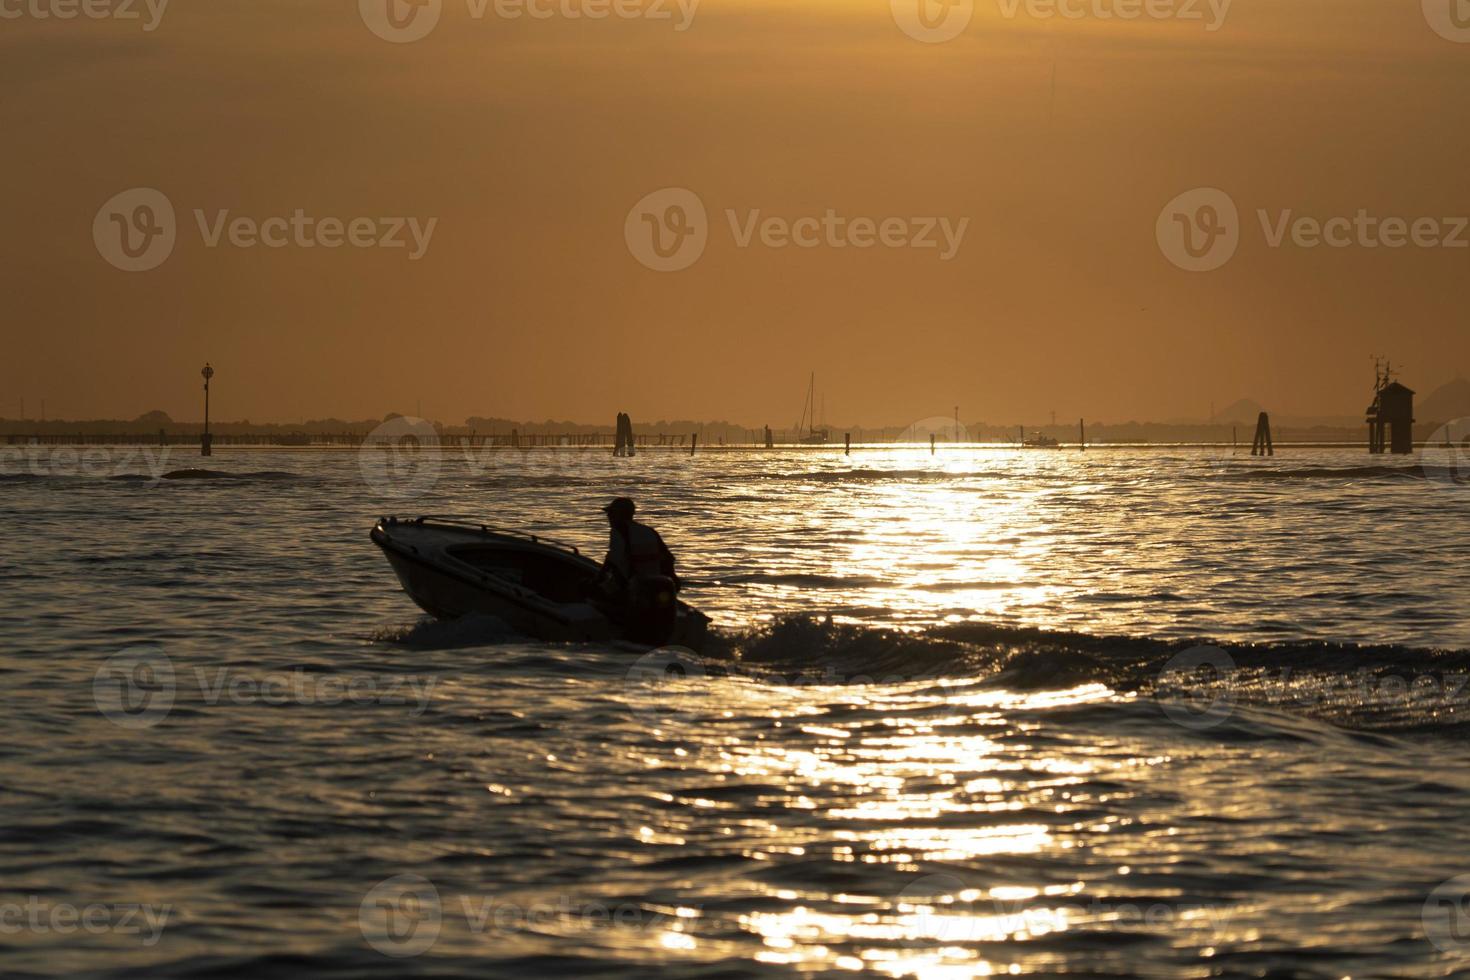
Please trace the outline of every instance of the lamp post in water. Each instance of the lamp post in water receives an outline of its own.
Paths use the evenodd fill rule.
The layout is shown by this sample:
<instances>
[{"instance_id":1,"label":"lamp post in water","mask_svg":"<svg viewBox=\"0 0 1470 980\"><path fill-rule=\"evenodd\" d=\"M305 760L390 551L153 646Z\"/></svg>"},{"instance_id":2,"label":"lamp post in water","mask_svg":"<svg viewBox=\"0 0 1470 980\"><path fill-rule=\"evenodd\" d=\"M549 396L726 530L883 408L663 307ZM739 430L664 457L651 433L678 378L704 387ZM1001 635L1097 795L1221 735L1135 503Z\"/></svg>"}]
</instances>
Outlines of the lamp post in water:
<instances>
[{"instance_id":1,"label":"lamp post in water","mask_svg":"<svg viewBox=\"0 0 1470 980\"><path fill-rule=\"evenodd\" d=\"M214 374L214 370L207 361L201 372L204 382L204 429L201 440L201 456L207 457L212 455L212 438L209 428L209 400L210 380Z\"/></svg>"}]
</instances>

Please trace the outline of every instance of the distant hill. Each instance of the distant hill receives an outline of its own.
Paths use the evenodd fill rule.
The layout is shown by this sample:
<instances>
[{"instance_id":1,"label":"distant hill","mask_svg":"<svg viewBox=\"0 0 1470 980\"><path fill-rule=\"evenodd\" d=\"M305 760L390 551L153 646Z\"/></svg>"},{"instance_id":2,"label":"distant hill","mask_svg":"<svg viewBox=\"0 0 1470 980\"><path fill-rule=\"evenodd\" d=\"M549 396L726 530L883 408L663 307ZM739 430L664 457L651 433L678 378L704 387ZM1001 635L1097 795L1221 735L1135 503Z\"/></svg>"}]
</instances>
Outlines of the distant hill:
<instances>
[{"instance_id":1,"label":"distant hill","mask_svg":"<svg viewBox=\"0 0 1470 980\"><path fill-rule=\"evenodd\" d=\"M1458 378L1439 388L1417 403L1415 413L1416 418L1428 422L1445 422L1455 419L1470 416L1470 380Z\"/></svg>"}]
</instances>

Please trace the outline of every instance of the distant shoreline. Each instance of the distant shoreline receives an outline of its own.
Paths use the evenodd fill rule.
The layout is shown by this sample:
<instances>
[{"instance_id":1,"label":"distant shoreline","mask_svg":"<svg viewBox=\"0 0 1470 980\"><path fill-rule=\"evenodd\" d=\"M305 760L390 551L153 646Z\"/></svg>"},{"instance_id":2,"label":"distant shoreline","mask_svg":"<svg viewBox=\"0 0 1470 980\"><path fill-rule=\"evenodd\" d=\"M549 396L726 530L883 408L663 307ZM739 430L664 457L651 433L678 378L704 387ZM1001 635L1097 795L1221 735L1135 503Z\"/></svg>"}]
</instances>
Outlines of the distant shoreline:
<instances>
[{"instance_id":1,"label":"distant shoreline","mask_svg":"<svg viewBox=\"0 0 1470 980\"><path fill-rule=\"evenodd\" d=\"M1234 455L1250 457L1249 445L1226 442L1089 442L1084 449L1077 443L1062 443L1054 447L1021 446L1014 442L935 442L935 451L949 451L958 449L1022 451L1039 454L1132 449L1138 450L1197 449L1234 450ZM36 442L0 439L0 456L19 450L34 449L141 448L198 449L199 437L173 438L161 443L155 438L121 435L82 436L80 440L74 437L43 437ZM213 451L264 452L358 452L367 449L409 451L407 447L394 447L386 443L347 442L295 444L278 444L254 438L248 442L235 442L231 437L215 435L212 445ZM518 446L476 443L449 438L436 446L420 447L479 452L511 453L546 452L612 452L611 443L541 443ZM770 447L757 443L699 443L693 447L695 452L763 452L844 453L848 447L841 441L815 445L779 442ZM1367 441L1274 441L1277 454L1294 449L1359 450L1367 453ZM850 449L855 452L902 449L929 450L927 442L852 442ZM691 444L683 442L638 446L638 453L691 453ZM1415 440L1416 451L1432 445L1429 441Z\"/></svg>"}]
</instances>

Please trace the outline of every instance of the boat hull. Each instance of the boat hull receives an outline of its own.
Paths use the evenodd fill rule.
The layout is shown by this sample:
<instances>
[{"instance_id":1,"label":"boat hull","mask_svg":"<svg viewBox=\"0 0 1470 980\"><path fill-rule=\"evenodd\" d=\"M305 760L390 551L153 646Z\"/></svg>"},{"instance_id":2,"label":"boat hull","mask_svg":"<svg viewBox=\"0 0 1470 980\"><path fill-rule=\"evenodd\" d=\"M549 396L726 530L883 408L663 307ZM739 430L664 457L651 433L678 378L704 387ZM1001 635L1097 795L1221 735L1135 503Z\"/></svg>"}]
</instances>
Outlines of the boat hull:
<instances>
[{"instance_id":1,"label":"boat hull","mask_svg":"<svg viewBox=\"0 0 1470 980\"><path fill-rule=\"evenodd\" d=\"M600 567L572 548L539 537L492 530L483 526L430 518L384 518L374 528L370 538L382 550L405 592L422 610L439 619L453 619L472 614L496 617L517 633L549 641L627 641L627 631L599 603L586 597L586 586ZM708 618L681 602L667 643L698 650L707 636Z\"/></svg>"}]
</instances>

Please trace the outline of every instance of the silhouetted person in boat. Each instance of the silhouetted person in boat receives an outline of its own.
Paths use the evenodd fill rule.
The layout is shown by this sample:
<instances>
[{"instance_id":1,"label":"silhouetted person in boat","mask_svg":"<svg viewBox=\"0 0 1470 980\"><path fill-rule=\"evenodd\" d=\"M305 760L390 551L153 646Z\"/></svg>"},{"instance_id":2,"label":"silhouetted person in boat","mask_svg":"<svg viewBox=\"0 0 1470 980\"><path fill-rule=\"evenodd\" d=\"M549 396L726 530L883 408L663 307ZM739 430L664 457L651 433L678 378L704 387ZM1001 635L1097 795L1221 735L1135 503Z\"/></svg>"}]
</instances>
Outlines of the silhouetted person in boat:
<instances>
[{"instance_id":1,"label":"silhouetted person in boat","mask_svg":"<svg viewBox=\"0 0 1470 980\"><path fill-rule=\"evenodd\" d=\"M627 629L629 638L638 642L660 644L666 641L672 630L677 612L676 596L679 586L673 555L655 530L633 519L636 509L635 501L626 497L617 497L604 508L610 527L609 548L597 583L603 594L617 606L615 616Z\"/></svg>"}]
</instances>

